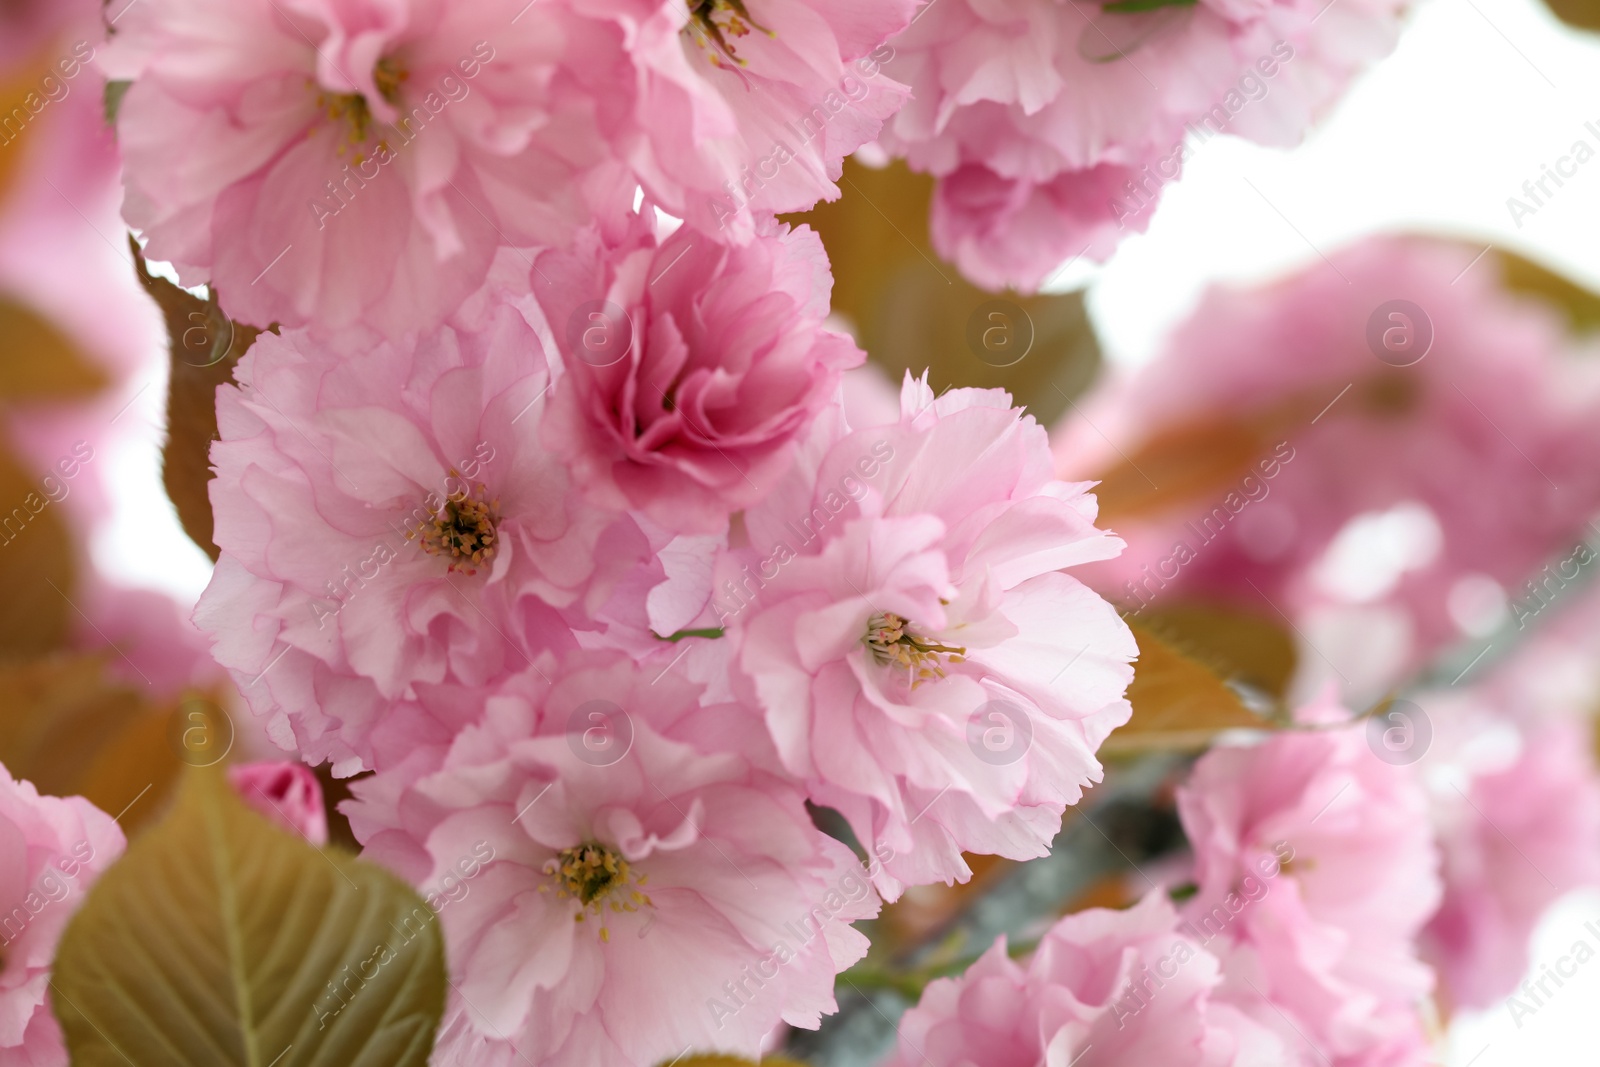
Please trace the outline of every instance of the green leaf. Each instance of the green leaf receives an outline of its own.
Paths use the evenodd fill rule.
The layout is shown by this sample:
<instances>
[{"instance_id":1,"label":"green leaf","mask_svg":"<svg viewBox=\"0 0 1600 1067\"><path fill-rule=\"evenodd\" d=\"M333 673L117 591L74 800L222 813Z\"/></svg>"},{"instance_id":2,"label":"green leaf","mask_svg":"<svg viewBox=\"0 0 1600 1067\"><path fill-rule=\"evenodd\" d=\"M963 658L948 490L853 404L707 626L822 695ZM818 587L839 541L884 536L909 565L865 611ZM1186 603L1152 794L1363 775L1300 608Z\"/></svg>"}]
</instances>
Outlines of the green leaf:
<instances>
[{"instance_id":1,"label":"green leaf","mask_svg":"<svg viewBox=\"0 0 1600 1067\"><path fill-rule=\"evenodd\" d=\"M320 851L245 808L218 769L191 770L171 816L140 838L98 881L63 935L54 966L52 999L75 1067L127 1067L128 1063L199 1067L425 1067L442 1011L447 980L437 918L416 893L391 874L338 851Z\"/></svg>"},{"instance_id":2,"label":"green leaf","mask_svg":"<svg viewBox=\"0 0 1600 1067\"><path fill-rule=\"evenodd\" d=\"M1120 13L1135 13L1151 11L1166 7L1175 7L1194 6L1198 0L1116 0L1116 2L1104 4L1102 10L1107 12Z\"/></svg>"},{"instance_id":3,"label":"green leaf","mask_svg":"<svg viewBox=\"0 0 1600 1067\"><path fill-rule=\"evenodd\" d=\"M711 639L721 638L725 632L723 628L704 628L700 629L687 629L678 631L669 636L664 636L653 634L658 640L675 643L685 638L692 637Z\"/></svg>"},{"instance_id":4,"label":"green leaf","mask_svg":"<svg viewBox=\"0 0 1600 1067\"><path fill-rule=\"evenodd\" d=\"M213 540L214 522L207 488L212 475L209 457L210 445L218 436L215 405L216 387L232 382L234 366L262 331L230 320L221 312L214 291L206 301L148 272L140 249L130 240L140 281L162 311L169 338L170 371L167 412L167 440L163 449L163 483L187 535L215 561L220 553Z\"/></svg>"},{"instance_id":5,"label":"green leaf","mask_svg":"<svg viewBox=\"0 0 1600 1067\"><path fill-rule=\"evenodd\" d=\"M117 121L121 103L132 82L127 80L108 80L105 86L103 104L104 114L107 125L115 126Z\"/></svg>"}]
</instances>

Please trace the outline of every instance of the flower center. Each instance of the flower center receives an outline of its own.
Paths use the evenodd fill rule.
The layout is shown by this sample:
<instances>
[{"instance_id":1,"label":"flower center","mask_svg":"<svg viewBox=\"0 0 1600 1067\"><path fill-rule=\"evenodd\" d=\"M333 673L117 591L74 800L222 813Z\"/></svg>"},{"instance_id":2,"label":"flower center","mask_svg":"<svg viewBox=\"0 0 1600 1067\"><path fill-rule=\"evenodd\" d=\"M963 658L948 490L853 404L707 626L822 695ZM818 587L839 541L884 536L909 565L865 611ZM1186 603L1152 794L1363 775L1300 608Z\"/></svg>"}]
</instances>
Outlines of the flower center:
<instances>
[{"instance_id":1,"label":"flower center","mask_svg":"<svg viewBox=\"0 0 1600 1067\"><path fill-rule=\"evenodd\" d=\"M967 650L963 647L945 645L916 633L912 623L895 613L880 613L871 616L863 641L877 663L905 668L913 688L925 681L945 677L944 665L964 663Z\"/></svg>"},{"instance_id":2,"label":"flower center","mask_svg":"<svg viewBox=\"0 0 1600 1067\"><path fill-rule=\"evenodd\" d=\"M408 538L418 538L423 552L450 558L449 572L460 570L470 575L476 574L478 567L493 559L497 543L498 500L485 500L486 489L481 483L474 483L470 490L457 490L449 495L432 518L407 534ZM452 470L451 477L460 477Z\"/></svg>"},{"instance_id":3,"label":"flower center","mask_svg":"<svg viewBox=\"0 0 1600 1067\"><path fill-rule=\"evenodd\" d=\"M602 941L609 941L609 931L604 922L607 907L613 913L636 912L641 906L654 907L652 900L637 887L644 885L649 875L634 875L627 861L609 847L593 841L563 850L545 864L544 870L555 885L557 899L575 898L579 905L573 919L581 924L589 914L599 920L599 935ZM549 884L540 886L540 892L549 892Z\"/></svg>"},{"instance_id":4,"label":"flower center","mask_svg":"<svg viewBox=\"0 0 1600 1067\"><path fill-rule=\"evenodd\" d=\"M360 149L367 144L371 136L374 123L370 106L365 96L359 93L335 94L323 91L318 93L317 101L319 109L335 124L347 127L347 133L337 152L342 155L348 149ZM389 104L399 106L401 85L409 78L409 74L395 57L382 57L375 64L373 78L380 95ZM357 153L356 163L364 162L364 155Z\"/></svg>"},{"instance_id":5,"label":"flower center","mask_svg":"<svg viewBox=\"0 0 1600 1067\"><path fill-rule=\"evenodd\" d=\"M708 58L715 66L723 66L727 60L741 67L748 62L737 54L737 46L730 38L736 39L748 35L753 28L771 34L754 21L742 0L689 0L690 16L690 27L698 29L697 42L703 49L709 44L714 51Z\"/></svg>"}]
</instances>

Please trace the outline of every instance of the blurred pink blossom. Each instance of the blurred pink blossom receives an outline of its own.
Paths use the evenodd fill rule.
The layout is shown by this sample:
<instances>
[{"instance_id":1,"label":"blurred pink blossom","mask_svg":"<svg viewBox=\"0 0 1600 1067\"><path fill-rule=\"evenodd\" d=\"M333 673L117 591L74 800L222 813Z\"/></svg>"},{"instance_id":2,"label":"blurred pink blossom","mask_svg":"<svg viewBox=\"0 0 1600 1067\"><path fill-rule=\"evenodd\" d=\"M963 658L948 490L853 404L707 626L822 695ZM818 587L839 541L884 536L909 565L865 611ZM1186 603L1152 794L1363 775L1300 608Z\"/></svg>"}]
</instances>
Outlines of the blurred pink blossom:
<instances>
[{"instance_id":1,"label":"blurred pink blossom","mask_svg":"<svg viewBox=\"0 0 1600 1067\"><path fill-rule=\"evenodd\" d=\"M1224 599L1270 616L1280 609L1307 630L1347 676L1358 669L1307 620L1353 609L1385 619L1381 676L1363 681L1378 690L1464 635L1462 594L1474 588L1513 590L1557 551L1568 552L1600 502L1600 483L1589 457L1600 407L1600 375L1566 345L1563 322L1549 305L1504 290L1493 257L1476 261L1470 247L1415 236L1364 239L1289 277L1263 286L1213 288L1153 362L1107 385L1057 428L1054 444L1064 477L1086 477L1126 462L1107 441L1128 454L1166 430L1210 422L1230 423L1262 436L1259 460L1233 483L1115 523L1131 547L1119 560L1086 572L1087 581L1132 609L1181 599ZM1332 549L1347 547L1358 520L1409 545L1382 567L1363 556L1356 586ZM1389 330L1405 331L1415 350L1390 354L1383 340ZM1372 621L1348 628L1377 632Z\"/></svg>"},{"instance_id":2,"label":"blurred pink blossom","mask_svg":"<svg viewBox=\"0 0 1600 1067\"><path fill-rule=\"evenodd\" d=\"M1527 724L1516 734L1510 762L1502 758L1470 775L1464 790L1453 781L1436 790L1435 813L1443 859L1444 899L1424 932L1426 955L1438 968L1452 1008L1484 1009L1511 992L1529 967L1531 935L1545 910L1564 893L1600 884L1600 784L1592 754L1592 731L1587 719L1572 717ZM1436 717L1467 709L1431 703Z\"/></svg>"},{"instance_id":3,"label":"blurred pink blossom","mask_svg":"<svg viewBox=\"0 0 1600 1067\"><path fill-rule=\"evenodd\" d=\"M1421 1012L1433 986L1433 972L1418 959L1416 937L1440 903L1439 853L1429 824L1427 798L1411 768L1383 762L1370 750L1362 725L1338 726L1347 713L1324 700L1301 714L1308 728L1281 733L1251 747L1218 746L1202 757L1178 795L1179 813L1195 854L1196 895L1182 908L1185 919L1223 963L1223 982L1217 995L1275 1031L1305 1064L1326 1060L1338 1067L1375 1067L1392 1063L1422 1063L1427 1046Z\"/></svg>"},{"instance_id":4,"label":"blurred pink blossom","mask_svg":"<svg viewBox=\"0 0 1600 1067\"><path fill-rule=\"evenodd\" d=\"M57 943L93 880L121 855L127 842L113 819L81 797L41 796L30 782L16 780L0 765L0 937L0 1062L10 1067L66 1067L68 1059L59 1025L49 1007L49 977Z\"/></svg>"},{"instance_id":5,"label":"blurred pink blossom","mask_svg":"<svg viewBox=\"0 0 1600 1067\"><path fill-rule=\"evenodd\" d=\"M1230 1010L1212 1011L1208 998L1219 982L1218 960L1178 931L1176 913L1160 889L1125 911L1092 909L1066 916L1051 927L1026 963L1012 961L1003 937L961 976L935 980L900 1022L898 1047L889 1067L960 1067L978 1063L1000 1067L1031 1067L1044 1063L1090 1067L1262 1067L1275 1062L1263 1053L1284 1054L1271 1035Z\"/></svg>"}]
</instances>

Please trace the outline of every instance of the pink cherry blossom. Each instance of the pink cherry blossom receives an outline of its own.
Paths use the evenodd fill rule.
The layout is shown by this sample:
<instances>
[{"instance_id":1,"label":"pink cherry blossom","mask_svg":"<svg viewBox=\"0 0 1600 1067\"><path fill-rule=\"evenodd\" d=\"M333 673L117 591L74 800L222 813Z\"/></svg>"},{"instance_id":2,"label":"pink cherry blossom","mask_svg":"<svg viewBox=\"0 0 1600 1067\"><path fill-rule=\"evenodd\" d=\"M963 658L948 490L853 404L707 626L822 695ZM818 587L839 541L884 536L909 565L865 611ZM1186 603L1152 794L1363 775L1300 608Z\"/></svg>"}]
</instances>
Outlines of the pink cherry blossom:
<instances>
[{"instance_id":1,"label":"pink cherry blossom","mask_svg":"<svg viewBox=\"0 0 1600 1067\"><path fill-rule=\"evenodd\" d=\"M259 762L230 766L227 773L230 782L243 799L262 815L320 848L328 842L328 825L321 787L312 771L301 762L284 760Z\"/></svg>"},{"instance_id":2,"label":"pink cherry blossom","mask_svg":"<svg viewBox=\"0 0 1600 1067\"><path fill-rule=\"evenodd\" d=\"M502 305L480 332L444 328L413 343L384 343L359 355L329 360L305 334L262 335L235 372L241 385L218 390L220 440L212 448L217 477L210 483L221 559L195 616L256 713L268 716L273 741L315 762L332 757L346 775L370 761L368 735L388 706L422 683L482 684L525 665L543 647L572 647L572 633L556 614L590 596L603 600L606 576L646 547L623 530L607 534L614 516L577 504L564 466L538 442L548 377L536 337L517 312Z\"/></svg>"},{"instance_id":3,"label":"pink cherry blossom","mask_svg":"<svg viewBox=\"0 0 1600 1067\"><path fill-rule=\"evenodd\" d=\"M956 389L936 399L927 384L907 378L898 423L851 432L828 450L803 494L781 493L745 516L758 577L713 605L742 646L740 657L785 768L804 782L812 801L839 809L864 845L892 849L877 884L891 898L906 884L966 878L963 850L1026 858L1045 854L1066 806L1101 775L1094 750L1130 713L1122 695L1132 675L1133 638L1111 607L1061 569L1114 554L1121 542L1094 525L1095 503L1086 486L1053 480L1044 431L997 390Z\"/></svg>"},{"instance_id":4,"label":"pink cherry blossom","mask_svg":"<svg viewBox=\"0 0 1600 1067\"><path fill-rule=\"evenodd\" d=\"M890 53L879 46L908 23L920 0L644 0L618 0L605 4L560 0L586 28L574 32L568 76L595 97L593 108L614 154L628 164L649 198L668 212L720 240L742 243L757 235L760 215L810 209L819 199L836 199L843 158L876 137L882 123L905 101L906 88L882 74L879 66Z\"/></svg>"},{"instance_id":5,"label":"pink cherry blossom","mask_svg":"<svg viewBox=\"0 0 1600 1067\"><path fill-rule=\"evenodd\" d=\"M816 233L773 224L743 248L724 247L686 227L657 244L647 232L611 251L593 234L575 253L541 256L535 272L558 280L536 289L564 358L564 373L555 386L545 433L550 446L571 458L579 482L605 507L635 507L666 528L697 534L724 530L729 516L768 493L793 459L797 438L809 427L817 411L836 394L841 373L866 359L849 337L822 327L832 283L826 256Z\"/></svg>"},{"instance_id":6,"label":"pink cherry blossom","mask_svg":"<svg viewBox=\"0 0 1600 1067\"><path fill-rule=\"evenodd\" d=\"M1382 762L1369 748L1363 727L1337 725L1344 713L1324 702L1303 714L1318 728L1279 734L1252 747L1220 746L1203 756L1178 796L1179 813L1195 853L1196 894L1183 908L1188 927L1223 963L1224 981L1217 998L1233 1004L1278 1034L1307 1063L1325 1061L1339 1067L1373 1067L1394 1062L1422 1062L1426 1041L1419 1013L1433 986L1433 973L1417 958L1416 937L1440 902L1439 860L1428 819L1427 797L1409 767Z\"/></svg>"},{"instance_id":7,"label":"pink cherry blossom","mask_svg":"<svg viewBox=\"0 0 1600 1067\"><path fill-rule=\"evenodd\" d=\"M607 171L589 100L559 91L557 64L571 42L557 6L544 4L526 18L524 0L455 4L402 0L375 6L350 0L254 0L220 9L208 0L143 0L125 8L103 62L113 77L133 80L120 106L117 127L125 164L126 219L149 238L148 253L176 265L185 283L213 283L228 314L244 322L335 330L361 325L390 336L440 323L485 280L497 247L561 239L586 219L589 206L631 193Z\"/></svg>"},{"instance_id":8,"label":"pink cherry blossom","mask_svg":"<svg viewBox=\"0 0 1600 1067\"><path fill-rule=\"evenodd\" d=\"M1239 1021L1230 1013L1212 1013L1207 1000L1220 979L1217 960L1178 930L1176 913L1159 889L1127 911L1093 909L1066 916L1049 929L1025 964L1010 960L1003 937L960 977L935 980L900 1022L898 1048L888 1067L961 1067L978 1062L993 1067L1033 1067L1043 1063L1095 1067L1235 1067L1271 1061L1235 1056L1241 1044L1233 1031Z\"/></svg>"},{"instance_id":9,"label":"pink cherry blossom","mask_svg":"<svg viewBox=\"0 0 1600 1067\"><path fill-rule=\"evenodd\" d=\"M1365 0L1332 13L1316 0L1232 0L1119 11L1118 5L1035 0L995 3L983 0L940 1L894 40L886 73L912 86L913 99L885 125L881 145L939 180L931 229L937 249L979 285L1036 289L1069 257L1107 258L1123 235L1144 228L1165 184L1177 178L1191 150L1184 136L1233 132L1272 144L1295 144L1358 70L1393 48L1401 5L1397 0Z\"/></svg>"},{"instance_id":10,"label":"pink cherry blossom","mask_svg":"<svg viewBox=\"0 0 1600 1067\"><path fill-rule=\"evenodd\" d=\"M1111 163L1065 171L1043 182L1003 176L975 161L941 177L935 188L930 221L931 239L941 255L955 263L966 277L987 289L1038 289L1072 256L1107 259L1128 232L1143 232L1154 212L1156 200L1126 209L1118 208L1124 184L1138 176L1136 166Z\"/></svg>"},{"instance_id":11,"label":"pink cherry blossom","mask_svg":"<svg viewBox=\"0 0 1600 1067\"><path fill-rule=\"evenodd\" d=\"M30 782L14 780L0 765L0 1062L10 1067L66 1067L68 1060L60 1028L49 1008L49 974L58 940L93 880L123 853L126 841L116 821L81 797L41 796Z\"/></svg>"},{"instance_id":12,"label":"pink cherry blossom","mask_svg":"<svg viewBox=\"0 0 1600 1067\"><path fill-rule=\"evenodd\" d=\"M1227 599L1269 615L1285 611L1363 692L1379 691L1464 634L1460 598L1475 587L1512 591L1556 554L1569 555L1600 495L1590 455L1600 400L1600 378L1591 362L1569 352L1560 315L1544 303L1504 291L1493 257L1474 262L1475 249L1425 238L1381 237L1362 241L1269 286L1213 288L1170 338L1161 357L1081 404L1084 419L1068 417L1054 438L1064 477L1085 477L1125 462L1106 440L1130 454L1163 431L1221 420L1261 435L1260 452L1235 478L1181 504L1119 523L1130 552L1085 579L1132 608L1178 598ZM1391 569L1361 567L1359 587L1345 579L1333 551L1357 520L1412 530L1416 548ZM1371 617L1386 621L1369 656L1342 655L1339 642L1321 639L1317 619L1350 613L1357 634L1379 632ZM1328 669L1319 656L1308 656L1310 670Z\"/></svg>"},{"instance_id":13,"label":"pink cherry blossom","mask_svg":"<svg viewBox=\"0 0 1600 1067\"><path fill-rule=\"evenodd\" d=\"M1454 1008L1486 1008L1513 990L1528 969L1533 928L1548 907L1565 892L1600 883L1600 783L1594 763L1589 722L1572 717L1529 725L1516 732L1512 760L1478 769L1464 789L1453 783L1436 791L1436 814L1443 857L1444 898L1423 935L1428 956L1436 965ZM1424 697L1437 718L1454 709ZM1504 728L1497 737L1484 730L1486 742L1503 740Z\"/></svg>"},{"instance_id":14,"label":"pink cherry blossom","mask_svg":"<svg viewBox=\"0 0 1600 1067\"><path fill-rule=\"evenodd\" d=\"M105 670L127 686L150 687L164 699L176 699L193 690L215 690L228 685L226 676L209 654L208 643L174 598L151 590L119 587L94 574L74 598L84 609L73 643L76 648L104 653Z\"/></svg>"},{"instance_id":15,"label":"pink cherry blossom","mask_svg":"<svg viewBox=\"0 0 1600 1067\"><path fill-rule=\"evenodd\" d=\"M844 846L816 830L794 788L731 754L705 754L659 733L655 722L680 718L696 706L697 688L678 677L641 671L617 653L579 653L558 664L553 656L486 700L481 721L460 731L448 745L418 749L405 763L356 784L347 812L367 854L421 885L434 883L469 851L481 864L461 901L438 904L456 992L448 1008L433 1062L444 1065L507 1065L525 1060L553 1066L620 1067L669 1061L686 1048L756 1056L766 1035L781 1023L812 1027L834 1006L833 977L865 952L866 940L847 925L878 910L866 873Z\"/></svg>"}]
</instances>

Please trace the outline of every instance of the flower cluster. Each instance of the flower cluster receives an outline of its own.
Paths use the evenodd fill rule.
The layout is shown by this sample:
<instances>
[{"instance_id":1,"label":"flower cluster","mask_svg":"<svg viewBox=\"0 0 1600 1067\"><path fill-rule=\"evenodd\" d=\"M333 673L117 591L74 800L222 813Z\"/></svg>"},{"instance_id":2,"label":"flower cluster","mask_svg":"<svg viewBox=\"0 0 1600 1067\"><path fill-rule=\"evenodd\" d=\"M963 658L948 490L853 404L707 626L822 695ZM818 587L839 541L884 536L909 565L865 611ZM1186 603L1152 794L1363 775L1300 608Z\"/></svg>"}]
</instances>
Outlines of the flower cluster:
<instances>
[{"instance_id":1,"label":"flower cluster","mask_svg":"<svg viewBox=\"0 0 1600 1067\"><path fill-rule=\"evenodd\" d=\"M836 383L861 353L821 324L827 269L811 233L774 231L768 243L695 255L691 285L649 284L676 241L587 248L594 271L562 270L576 292L629 307L627 351L612 365L587 362L588 349L539 341L550 310L498 304L475 329L455 325L334 359L302 330L261 337L221 393L212 495L222 556L196 617L275 740L345 774L371 769L348 813L368 852L423 885L451 866L464 839L495 845L473 908L443 916L460 989L440 1042L444 1062L480 1063L534 1049L549 1063L646 1062L692 1045L753 1053L776 1023L813 1024L832 1006L832 978L865 950L848 925L909 884L966 878L965 853L1042 856L1068 806L1101 774L1094 750L1126 716L1134 641L1111 607L1063 570L1116 553L1121 543L1098 528L1087 487L1055 480L1045 432L998 391L933 392L908 378L897 422L854 430L844 425ZM804 801L837 809L875 859L870 871L811 823ZM662 961L682 958L693 942L697 976L661 999Z\"/></svg>"},{"instance_id":2,"label":"flower cluster","mask_svg":"<svg viewBox=\"0 0 1600 1067\"><path fill-rule=\"evenodd\" d=\"M342 810L367 856L424 888L473 870L472 903L438 910L452 976L433 1064L634 1067L700 1052L759 1057L783 1026L817 1028L868 939L851 926L919 887L968 881L979 864L1047 856L1067 813L1102 776L1101 744L1130 718L1135 635L1102 593L1150 559L1102 526L1094 483L1061 476L1063 446L1001 389L944 390L907 372L896 403L846 405L843 382L867 357L832 315L833 273L821 237L791 215L838 196L844 157L899 158L933 178L932 243L978 285L1036 290L1072 255L1106 258L1129 227L1143 227L1200 127L1288 145L1394 40L1401 0L938 0L236 0L144 0L121 9L104 50L129 222L144 249L258 335L216 394L209 497L218 562L193 618L272 743L353 783ZM962 976L935 982L899 1031L902 1063L1376 1067L1421 1062L1436 965L1464 1003L1502 991L1484 972L1517 955L1549 893L1496 869L1500 842L1402 766L1373 757L1363 726L1323 696L1268 740L1213 748L1176 794L1194 857L1190 890L1062 918L1023 962L998 943ZM1313 566L1356 510L1456 505L1484 524L1396 597L1417 635L1408 663L1441 645L1461 577L1511 581L1582 517L1581 505L1546 508L1547 524L1444 487L1508 459L1477 418L1531 443L1525 461L1587 486L1571 446L1587 429L1546 364L1557 330L1435 245L1401 240L1358 247L1272 295L1211 300L1116 425L1200 422L1225 403L1283 416L1356 376L1346 408L1275 459L1329 476L1289 482L1184 582L1318 607ZM1600 796L1565 727L1531 722L1516 764L1474 767L1469 792L1553 855L1600 821ZM1438 356L1421 373L1352 359L1350 342L1399 279L1439 309ZM73 801L40 800L20 785L0 804L1 902L64 848ZM331 835L316 778L297 762L234 767L233 784L259 811L318 846ZM35 1039L50 928L24 954L0 956L0 1050ZM1419 413L1447 428L1434 455L1385 463L1402 419ZM1586 805L1560 820L1552 791L1570 787ZM1366 458L1359 487L1335 476Z\"/></svg>"},{"instance_id":3,"label":"flower cluster","mask_svg":"<svg viewBox=\"0 0 1600 1067\"><path fill-rule=\"evenodd\" d=\"M817 234L774 217L833 195L843 156L874 137L908 91L879 70L881 45L912 20L911 0L836 3L398 4L255 4L221 16L200 0L147 0L119 21L106 67L131 82L117 112L130 220L185 279L213 284L224 309L264 331L219 393L210 496L220 557L195 619L276 744L360 781L347 813L367 852L423 886L455 866L464 839L493 844L471 907L443 915L456 991L441 1031L438 1062L636 1063L670 1059L687 1046L755 1054L777 1024L818 1025L838 973L866 950L850 925L911 885L967 879L969 854L1043 856L1066 810L1101 773L1095 750L1127 716L1135 641L1109 604L1068 573L1122 547L1098 526L1090 486L1057 480L1046 432L999 390L934 391L911 377L882 425L849 425L839 384L865 354L828 323L832 272ZM327 831L307 810L308 782L268 767L238 779L252 801L315 841ZM871 866L816 826L806 804L838 812Z\"/></svg>"},{"instance_id":4,"label":"flower cluster","mask_svg":"<svg viewBox=\"0 0 1600 1067\"><path fill-rule=\"evenodd\" d=\"M1273 145L1294 145L1360 69L1393 48L1403 4L1396 0L1365 0L1330 10L1317 0L1202 0L1198 3L957 0L932 4L895 43L896 55L885 71L910 85L914 99L886 125L881 145L938 180L930 221L935 247L975 282L989 288L1038 289L1068 257L1108 258L1122 238L1147 226L1165 184L1177 177L1198 140L1223 131Z\"/></svg>"},{"instance_id":5,"label":"flower cluster","mask_svg":"<svg viewBox=\"0 0 1600 1067\"><path fill-rule=\"evenodd\" d=\"M1176 909L1159 886L1128 911L1087 910L1063 918L1047 932L1025 965L1010 961L1002 940L960 978L935 981L901 1026L898 1065L985 1062L1016 1064L1080 1062L1088 1067L1129 1067L1156 1062L1195 1067L1332 1064L1336 1067L1426 1063L1430 1044L1423 1023L1433 973L1418 958L1417 935L1440 901L1439 861L1426 817L1427 796L1411 769L1383 764L1368 753L1360 728L1340 724L1345 713L1326 705L1308 712L1328 729L1277 737L1252 747L1218 747L1202 758L1178 796L1182 821L1195 853L1193 881Z\"/></svg>"}]
</instances>

